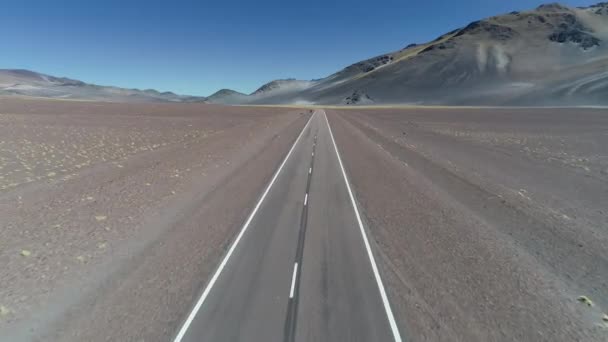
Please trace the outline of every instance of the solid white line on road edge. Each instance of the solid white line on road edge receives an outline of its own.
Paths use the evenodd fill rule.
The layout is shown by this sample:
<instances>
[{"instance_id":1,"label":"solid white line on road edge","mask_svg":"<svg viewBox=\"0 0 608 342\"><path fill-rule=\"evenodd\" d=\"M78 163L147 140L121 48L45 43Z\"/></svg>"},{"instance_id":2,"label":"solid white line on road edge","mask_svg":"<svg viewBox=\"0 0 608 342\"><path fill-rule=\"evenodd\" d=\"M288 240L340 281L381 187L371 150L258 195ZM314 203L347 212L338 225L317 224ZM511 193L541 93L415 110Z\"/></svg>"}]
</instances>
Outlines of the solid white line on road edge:
<instances>
[{"instance_id":1,"label":"solid white line on road edge","mask_svg":"<svg viewBox=\"0 0 608 342\"><path fill-rule=\"evenodd\" d=\"M315 114L314 112L301 132L276 171L268 185L234 241L217 269L213 275L193 309L179 331L173 342L180 342L183 338L191 324L218 278L245 232L249 226L252 220L284 166L301 137L306 130Z\"/></svg>"},{"instance_id":2,"label":"solid white line on road edge","mask_svg":"<svg viewBox=\"0 0 608 342\"><path fill-rule=\"evenodd\" d=\"M291 285L289 298L293 298L294 294L295 287L297 276L297 268L298 264L297 261L294 265L294 268L292 276L292 281Z\"/></svg>"},{"instance_id":3,"label":"solid white line on road edge","mask_svg":"<svg viewBox=\"0 0 608 342\"><path fill-rule=\"evenodd\" d=\"M305 196L304 202L304 206L308 205L307 204L308 193L306 193Z\"/></svg>"},{"instance_id":4,"label":"solid white line on road edge","mask_svg":"<svg viewBox=\"0 0 608 342\"><path fill-rule=\"evenodd\" d=\"M327 116L324 111L325 118L339 163L345 182L349 196L351 200L355 213L356 217L364 243L366 249L371 263L372 268L386 313L393 335L395 341L400 342L402 341L389 301L381 278L366 234L364 228L359 211L358 209L344 168L341 159Z\"/></svg>"}]
</instances>

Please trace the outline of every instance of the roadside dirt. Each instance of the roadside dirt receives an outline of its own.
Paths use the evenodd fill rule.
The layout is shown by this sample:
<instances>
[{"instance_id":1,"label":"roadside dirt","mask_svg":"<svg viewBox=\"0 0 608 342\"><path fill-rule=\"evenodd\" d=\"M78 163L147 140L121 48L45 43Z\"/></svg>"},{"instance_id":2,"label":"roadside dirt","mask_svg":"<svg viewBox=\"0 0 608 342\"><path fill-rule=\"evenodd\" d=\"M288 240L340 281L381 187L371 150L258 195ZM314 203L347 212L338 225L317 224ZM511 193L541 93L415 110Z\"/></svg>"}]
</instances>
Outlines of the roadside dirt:
<instances>
[{"instance_id":1,"label":"roadside dirt","mask_svg":"<svg viewBox=\"0 0 608 342\"><path fill-rule=\"evenodd\" d=\"M328 111L328 115L350 179L364 213L380 259L390 298L405 336L417 341L604 341L608 335L608 327L601 318L608 309L608 211L608 176L605 171L608 159L608 117L601 110L569 109L439 109L423 108ZM579 301L581 295L591 298L593 307Z\"/></svg>"}]
</instances>

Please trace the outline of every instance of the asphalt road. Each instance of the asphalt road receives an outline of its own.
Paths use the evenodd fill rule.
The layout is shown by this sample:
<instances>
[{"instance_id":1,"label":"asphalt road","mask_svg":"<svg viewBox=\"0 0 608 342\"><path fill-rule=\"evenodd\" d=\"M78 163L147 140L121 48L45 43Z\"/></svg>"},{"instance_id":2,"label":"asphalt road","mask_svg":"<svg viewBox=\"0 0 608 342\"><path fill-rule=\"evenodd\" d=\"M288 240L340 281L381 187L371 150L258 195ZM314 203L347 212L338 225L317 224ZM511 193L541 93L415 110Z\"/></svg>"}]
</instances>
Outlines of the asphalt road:
<instances>
[{"instance_id":1,"label":"asphalt road","mask_svg":"<svg viewBox=\"0 0 608 342\"><path fill-rule=\"evenodd\" d=\"M322 110L315 113L296 141L224 258L177 334L175 341L398 341L400 337L362 223L344 173L325 114Z\"/></svg>"}]
</instances>

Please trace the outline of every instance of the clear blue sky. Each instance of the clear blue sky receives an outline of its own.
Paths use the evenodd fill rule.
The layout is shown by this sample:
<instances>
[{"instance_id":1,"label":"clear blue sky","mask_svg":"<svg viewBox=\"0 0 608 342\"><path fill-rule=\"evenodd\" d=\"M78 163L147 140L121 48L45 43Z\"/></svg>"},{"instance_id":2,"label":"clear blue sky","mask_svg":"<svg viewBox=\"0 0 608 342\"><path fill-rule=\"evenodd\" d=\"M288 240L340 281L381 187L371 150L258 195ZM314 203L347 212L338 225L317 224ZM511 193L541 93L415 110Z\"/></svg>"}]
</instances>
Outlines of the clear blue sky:
<instances>
[{"instance_id":1,"label":"clear blue sky","mask_svg":"<svg viewBox=\"0 0 608 342\"><path fill-rule=\"evenodd\" d=\"M479 0L439 1L435 0L337 1L308 0L304 1L275 0L241 1L106 1L45 1L5 1L0 12L0 34L1 38L0 68L23 68L58 76L65 76L97 84L176 91L183 94L208 95L221 88L229 88L248 93L269 80L280 78L314 79L326 76L354 62L401 48L410 43L423 42L480 18L512 11L530 9L548 1L522 0ZM598 1L566 0L561 3L576 6L589 5Z\"/></svg>"}]
</instances>

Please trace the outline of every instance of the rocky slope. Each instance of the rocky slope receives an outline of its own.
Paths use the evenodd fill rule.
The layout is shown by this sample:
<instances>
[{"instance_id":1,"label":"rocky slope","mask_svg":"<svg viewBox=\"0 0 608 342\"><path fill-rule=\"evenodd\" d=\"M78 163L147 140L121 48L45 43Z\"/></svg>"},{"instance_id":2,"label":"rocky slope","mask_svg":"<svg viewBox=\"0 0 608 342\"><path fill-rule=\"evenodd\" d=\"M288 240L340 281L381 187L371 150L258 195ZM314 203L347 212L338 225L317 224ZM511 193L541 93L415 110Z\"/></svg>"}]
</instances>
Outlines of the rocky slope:
<instances>
[{"instance_id":1,"label":"rocky slope","mask_svg":"<svg viewBox=\"0 0 608 342\"><path fill-rule=\"evenodd\" d=\"M263 98L251 96L246 101L252 103L379 104L466 104L491 105L608 105L608 3L601 3L585 8L573 8L554 3L540 6L532 11L514 12L477 21L447 33L428 43L422 44L411 44L402 49L353 64L323 79L309 82L299 81L300 88L277 87L266 91Z\"/></svg>"}]
</instances>

